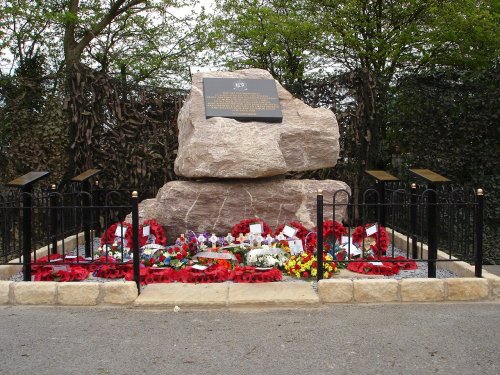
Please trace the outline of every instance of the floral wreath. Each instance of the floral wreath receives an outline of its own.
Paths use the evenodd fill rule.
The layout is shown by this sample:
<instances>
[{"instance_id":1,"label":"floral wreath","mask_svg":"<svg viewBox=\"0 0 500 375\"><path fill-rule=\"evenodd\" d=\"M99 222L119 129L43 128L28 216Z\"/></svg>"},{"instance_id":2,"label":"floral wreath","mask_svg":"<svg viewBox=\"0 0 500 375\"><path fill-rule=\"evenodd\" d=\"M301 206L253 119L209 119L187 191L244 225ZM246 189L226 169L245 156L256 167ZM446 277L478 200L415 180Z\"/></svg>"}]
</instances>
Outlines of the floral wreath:
<instances>
[{"instance_id":1,"label":"floral wreath","mask_svg":"<svg viewBox=\"0 0 500 375\"><path fill-rule=\"evenodd\" d=\"M101 245L112 244L115 242L115 237L116 228L120 225L127 228L124 239L127 241L128 246L130 246L132 242L132 226L130 223L126 222L118 222L113 224L112 224L105 232L101 239Z\"/></svg>"},{"instance_id":2,"label":"floral wreath","mask_svg":"<svg viewBox=\"0 0 500 375\"><path fill-rule=\"evenodd\" d=\"M399 273L399 267L397 264L389 262L379 262L382 264L374 264L370 260L366 261L356 261L348 263L347 269L353 272L365 274L391 276Z\"/></svg>"},{"instance_id":3,"label":"floral wreath","mask_svg":"<svg viewBox=\"0 0 500 375\"><path fill-rule=\"evenodd\" d=\"M155 244L166 246L167 241L164 229L154 218L150 220L146 220L143 224L139 229L140 236L139 237L139 246L142 247L147 244L148 236L143 236L142 233L143 233L142 228L147 227L145 226L150 226L150 234L155 236Z\"/></svg>"},{"instance_id":4,"label":"floral wreath","mask_svg":"<svg viewBox=\"0 0 500 375\"><path fill-rule=\"evenodd\" d=\"M263 228L263 233L261 234L264 238L265 237L269 234L269 235L273 234L268 224L263 220L259 218L254 218L250 219L245 219L234 225L231 231L231 235L235 238L237 238L241 234L246 235L250 230L250 224L252 224L261 223Z\"/></svg>"},{"instance_id":5,"label":"floral wreath","mask_svg":"<svg viewBox=\"0 0 500 375\"><path fill-rule=\"evenodd\" d=\"M371 236L367 236L366 232L366 228L373 226L375 224L369 223L364 226L360 226L356 227L352 235L352 242L356 244L362 245L365 238L371 237L375 239L375 243L372 247L375 253L379 255L385 254L388 247L390 243L389 235L385 227L378 225L378 232Z\"/></svg>"},{"instance_id":6,"label":"floral wreath","mask_svg":"<svg viewBox=\"0 0 500 375\"><path fill-rule=\"evenodd\" d=\"M303 226L301 222L295 221L293 221L289 223L288 224L284 224L278 227L275 231L274 235L276 236L280 234L283 230L285 226L286 225L293 227L298 230L297 231L295 235L295 236L300 239L304 242L309 232L309 230Z\"/></svg>"},{"instance_id":7,"label":"floral wreath","mask_svg":"<svg viewBox=\"0 0 500 375\"><path fill-rule=\"evenodd\" d=\"M347 228L344 227L340 222L331 220L323 221L323 239L327 238L327 236L333 235L336 239L338 243L340 243L342 235L346 235L348 233ZM317 238L317 233L311 233L307 236L307 240L306 247L307 251L313 252L316 250Z\"/></svg>"},{"instance_id":8,"label":"floral wreath","mask_svg":"<svg viewBox=\"0 0 500 375\"><path fill-rule=\"evenodd\" d=\"M378 275L391 276L399 273L400 270L414 270L418 268L417 264L414 260L409 260L401 256L393 257L381 256L376 259L372 257L362 261L356 261L348 263L347 269L354 272L365 274ZM378 262L374 264L373 260Z\"/></svg>"}]
</instances>

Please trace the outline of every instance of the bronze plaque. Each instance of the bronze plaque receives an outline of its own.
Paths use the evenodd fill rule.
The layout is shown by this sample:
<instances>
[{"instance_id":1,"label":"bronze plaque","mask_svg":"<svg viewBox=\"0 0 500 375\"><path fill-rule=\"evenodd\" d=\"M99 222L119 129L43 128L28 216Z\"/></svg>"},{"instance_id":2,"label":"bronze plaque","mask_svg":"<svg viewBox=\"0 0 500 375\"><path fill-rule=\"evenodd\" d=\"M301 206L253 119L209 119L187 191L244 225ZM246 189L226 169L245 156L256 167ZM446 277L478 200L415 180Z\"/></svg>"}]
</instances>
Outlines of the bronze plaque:
<instances>
[{"instance_id":1,"label":"bronze plaque","mask_svg":"<svg viewBox=\"0 0 500 375\"><path fill-rule=\"evenodd\" d=\"M217 117L225 117L243 121L282 122L282 114L275 81L271 79L249 79L227 78L203 78L203 84L205 111L206 118Z\"/></svg>"}]
</instances>

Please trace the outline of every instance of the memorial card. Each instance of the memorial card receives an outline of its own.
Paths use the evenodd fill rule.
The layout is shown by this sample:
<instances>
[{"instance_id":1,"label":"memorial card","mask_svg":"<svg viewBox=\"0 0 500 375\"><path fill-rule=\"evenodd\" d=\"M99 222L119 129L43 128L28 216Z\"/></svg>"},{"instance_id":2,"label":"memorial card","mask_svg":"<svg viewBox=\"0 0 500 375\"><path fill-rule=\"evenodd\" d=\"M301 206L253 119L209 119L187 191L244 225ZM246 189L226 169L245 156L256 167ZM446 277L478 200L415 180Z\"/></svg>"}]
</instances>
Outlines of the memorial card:
<instances>
[{"instance_id":1,"label":"memorial card","mask_svg":"<svg viewBox=\"0 0 500 375\"><path fill-rule=\"evenodd\" d=\"M260 223L249 224L249 229L250 233L255 234L262 234L263 230L262 224Z\"/></svg>"},{"instance_id":2,"label":"memorial card","mask_svg":"<svg viewBox=\"0 0 500 375\"><path fill-rule=\"evenodd\" d=\"M296 232L297 234L297 229L291 226L287 225L285 225L285 226L282 232L283 232L284 235L290 238L295 236Z\"/></svg>"}]
</instances>

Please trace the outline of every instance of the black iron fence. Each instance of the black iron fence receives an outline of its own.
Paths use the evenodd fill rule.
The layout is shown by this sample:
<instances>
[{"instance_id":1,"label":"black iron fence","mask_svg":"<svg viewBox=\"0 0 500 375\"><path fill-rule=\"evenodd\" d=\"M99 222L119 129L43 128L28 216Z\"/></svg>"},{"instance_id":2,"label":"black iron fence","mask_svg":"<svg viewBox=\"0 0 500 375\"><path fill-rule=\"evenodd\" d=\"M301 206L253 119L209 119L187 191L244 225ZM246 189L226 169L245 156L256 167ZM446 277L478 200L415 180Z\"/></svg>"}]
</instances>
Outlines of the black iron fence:
<instances>
[{"instance_id":1,"label":"black iron fence","mask_svg":"<svg viewBox=\"0 0 500 375\"><path fill-rule=\"evenodd\" d=\"M98 259L101 265L118 265L129 264L133 261L134 280L140 287L139 268L139 234L138 211L139 193L125 190L107 190L79 183L58 188L54 185L47 189L34 189L33 185L37 180L28 174L10 184L11 188L0 195L0 264L11 265L23 265L23 281L32 281L32 267L34 263L38 265L49 265L53 262L49 255L60 254L58 265L66 264L65 260L71 257L71 264L85 264L92 263ZM107 246L101 256L97 253L99 244L94 240L102 235L103 230L118 222L123 222L130 213L132 236L126 236L133 241L127 245L133 255L127 260L125 246L120 246L121 256L110 257ZM126 233L117 234L118 241L123 245Z\"/></svg>"},{"instance_id":2,"label":"black iron fence","mask_svg":"<svg viewBox=\"0 0 500 375\"><path fill-rule=\"evenodd\" d=\"M456 261L460 260L475 264L475 277L481 277L483 257L495 260L495 254L483 254L483 234L484 194L480 188L476 191L448 186L437 186L406 184L396 181L382 183L378 180L376 185L361 192L353 192L345 190L338 191L331 197L323 197L322 192L317 195L317 244L318 254L324 253L324 239L323 227L324 217L335 218L335 212L345 212L344 225L347 229L346 237L351 237L354 227L359 225L376 224L384 227L388 233L392 244L399 238L399 243L403 243L406 254L406 258L428 263L428 277L436 277L436 262ZM318 255L318 279L322 278L323 257ZM347 256L342 262L360 262L361 260L352 258L349 243ZM394 252L388 251L384 260L396 262ZM438 249L447 255L438 257Z\"/></svg>"}]
</instances>

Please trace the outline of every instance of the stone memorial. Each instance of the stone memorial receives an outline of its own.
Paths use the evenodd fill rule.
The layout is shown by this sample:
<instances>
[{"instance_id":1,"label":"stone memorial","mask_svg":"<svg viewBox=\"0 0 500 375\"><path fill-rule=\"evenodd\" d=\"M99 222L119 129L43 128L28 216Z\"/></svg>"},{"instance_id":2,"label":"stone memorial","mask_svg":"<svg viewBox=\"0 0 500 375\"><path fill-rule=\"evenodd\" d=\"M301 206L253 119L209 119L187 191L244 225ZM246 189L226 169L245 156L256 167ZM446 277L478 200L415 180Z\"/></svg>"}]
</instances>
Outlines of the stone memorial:
<instances>
[{"instance_id":1,"label":"stone memorial","mask_svg":"<svg viewBox=\"0 0 500 375\"><path fill-rule=\"evenodd\" d=\"M351 191L344 182L328 180L289 180L284 178L285 173L295 171L306 171L335 166L339 152L339 133L337 121L332 111L322 108L312 108L290 94L266 71L258 69L246 69L233 72L211 72L194 74L191 91L178 116L179 144L175 167L176 174L192 180L169 182L159 191L156 198L143 201L139 207L139 216L141 220L154 218L166 228L168 242L173 241L181 233L191 230L196 232L205 231L222 234L230 232L232 226L242 220L255 217L261 218L274 228L289 221L300 221L311 230L316 224L316 195L318 188L324 191L327 203L338 190ZM337 210L335 219L341 221L345 211ZM347 201L346 193L337 197L338 202Z\"/></svg>"},{"instance_id":2,"label":"stone memorial","mask_svg":"<svg viewBox=\"0 0 500 375\"><path fill-rule=\"evenodd\" d=\"M191 178L257 178L281 175L293 171L305 171L335 166L339 153L339 134L337 121L332 111L325 108L313 108L295 98L278 83L274 81L269 72L259 69L247 69L234 72L218 72L198 73L193 75L192 89L178 116L179 140L178 153L175 163L175 173L180 176ZM252 116L247 116L244 121L226 117L206 117L203 81L210 78L235 79L257 85L259 80L266 82L273 81L276 87L283 119L278 123L250 120Z\"/></svg>"}]
</instances>

